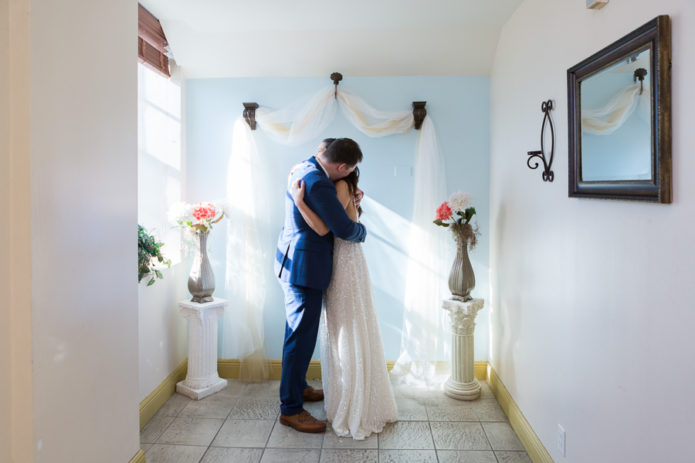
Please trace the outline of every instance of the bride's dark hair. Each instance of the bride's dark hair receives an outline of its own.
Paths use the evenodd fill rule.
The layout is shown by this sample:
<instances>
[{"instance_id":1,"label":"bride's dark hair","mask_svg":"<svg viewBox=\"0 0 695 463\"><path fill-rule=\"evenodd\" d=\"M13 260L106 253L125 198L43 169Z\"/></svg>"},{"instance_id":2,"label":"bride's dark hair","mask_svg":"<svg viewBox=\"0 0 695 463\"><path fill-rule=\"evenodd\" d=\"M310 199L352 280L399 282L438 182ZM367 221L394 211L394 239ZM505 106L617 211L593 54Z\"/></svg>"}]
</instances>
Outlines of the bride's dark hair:
<instances>
[{"instance_id":1,"label":"bride's dark hair","mask_svg":"<svg viewBox=\"0 0 695 463\"><path fill-rule=\"evenodd\" d=\"M348 185L350 193L354 197L356 190L357 192L359 177L359 168L355 166L355 169L347 176L342 179L346 181ZM362 209L360 205L357 208L358 218L362 213Z\"/></svg>"},{"instance_id":2,"label":"bride's dark hair","mask_svg":"<svg viewBox=\"0 0 695 463\"><path fill-rule=\"evenodd\" d=\"M350 193L354 196L355 192L357 191L357 187L359 179L359 168L355 166L355 168L348 176L343 178L347 183L349 188ZM322 140L327 150L327 148L337 139L333 138L326 138ZM357 208L358 216L361 216L362 212L361 206Z\"/></svg>"}]
</instances>

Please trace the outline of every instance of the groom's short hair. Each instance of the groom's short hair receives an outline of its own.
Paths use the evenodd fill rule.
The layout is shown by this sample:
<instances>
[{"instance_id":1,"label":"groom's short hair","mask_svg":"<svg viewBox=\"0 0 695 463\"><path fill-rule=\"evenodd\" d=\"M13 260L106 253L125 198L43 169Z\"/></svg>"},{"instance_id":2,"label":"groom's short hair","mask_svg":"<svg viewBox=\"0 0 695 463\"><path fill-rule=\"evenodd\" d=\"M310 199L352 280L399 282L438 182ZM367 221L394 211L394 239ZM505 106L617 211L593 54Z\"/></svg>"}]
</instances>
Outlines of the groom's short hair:
<instances>
[{"instance_id":1,"label":"groom's short hair","mask_svg":"<svg viewBox=\"0 0 695 463\"><path fill-rule=\"evenodd\" d=\"M362 161L363 155L359 146L355 141L349 138L338 138L328 145L324 154L324 156L328 162L339 164L345 163L350 166L355 165Z\"/></svg>"}]
</instances>

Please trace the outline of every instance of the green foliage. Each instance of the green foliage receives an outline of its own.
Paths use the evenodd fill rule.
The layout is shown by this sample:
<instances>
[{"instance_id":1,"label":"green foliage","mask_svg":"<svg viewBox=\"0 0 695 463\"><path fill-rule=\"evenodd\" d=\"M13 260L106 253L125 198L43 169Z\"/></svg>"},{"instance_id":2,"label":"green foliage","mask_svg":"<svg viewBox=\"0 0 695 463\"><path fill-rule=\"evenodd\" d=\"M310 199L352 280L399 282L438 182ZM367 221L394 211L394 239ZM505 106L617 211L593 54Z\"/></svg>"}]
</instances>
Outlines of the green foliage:
<instances>
[{"instance_id":1,"label":"green foliage","mask_svg":"<svg viewBox=\"0 0 695 463\"><path fill-rule=\"evenodd\" d=\"M465 223L469 223L471 219L476 213L476 212L475 208L471 206L472 207L468 207L464 212L463 216L465 220Z\"/></svg>"},{"instance_id":2,"label":"green foliage","mask_svg":"<svg viewBox=\"0 0 695 463\"><path fill-rule=\"evenodd\" d=\"M147 233L146 229L138 224L138 282L149 276L151 277L146 286L152 286L155 282L155 278L163 279L163 276L160 270L155 269L156 262L164 264L170 267L171 261L164 258L161 252L161 248L164 244L155 240L154 236Z\"/></svg>"},{"instance_id":3,"label":"green foliage","mask_svg":"<svg viewBox=\"0 0 695 463\"><path fill-rule=\"evenodd\" d=\"M471 206L463 211L456 211L455 216L452 217L453 221L451 224L442 221L438 219L433 221L433 223L439 226L448 227L451 225L459 225L468 224L472 218L476 213L475 208Z\"/></svg>"}]
</instances>

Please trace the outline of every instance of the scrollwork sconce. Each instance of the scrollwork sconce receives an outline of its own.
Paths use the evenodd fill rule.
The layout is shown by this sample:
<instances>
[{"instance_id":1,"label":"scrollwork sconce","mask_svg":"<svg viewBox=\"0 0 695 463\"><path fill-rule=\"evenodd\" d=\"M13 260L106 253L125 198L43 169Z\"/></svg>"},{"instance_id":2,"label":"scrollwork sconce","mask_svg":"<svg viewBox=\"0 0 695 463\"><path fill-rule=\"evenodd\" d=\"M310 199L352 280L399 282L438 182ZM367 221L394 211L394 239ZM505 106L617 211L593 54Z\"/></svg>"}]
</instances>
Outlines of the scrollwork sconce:
<instances>
[{"instance_id":1,"label":"scrollwork sconce","mask_svg":"<svg viewBox=\"0 0 695 463\"><path fill-rule=\"evenodd\" d=\"M553 160L554 150L554 131L552 121L550 117L550 112L553 108L553 103L551 99L546 101L542 102L541 108L544 115L541 131L541 149L537 151L528 151L527 166L531 169L537 169L540 164L535 158L540 159L543 163L544 169L542 173L542 177L544 181L552 182L554 179L554 173L551 169ZM544 133L546 125L546 121L549 123L551 136L551 148L549 158L546 159L544 147ZM531 164L531 160L535 160L535 165Z\"/></svg>"}]
</instances>

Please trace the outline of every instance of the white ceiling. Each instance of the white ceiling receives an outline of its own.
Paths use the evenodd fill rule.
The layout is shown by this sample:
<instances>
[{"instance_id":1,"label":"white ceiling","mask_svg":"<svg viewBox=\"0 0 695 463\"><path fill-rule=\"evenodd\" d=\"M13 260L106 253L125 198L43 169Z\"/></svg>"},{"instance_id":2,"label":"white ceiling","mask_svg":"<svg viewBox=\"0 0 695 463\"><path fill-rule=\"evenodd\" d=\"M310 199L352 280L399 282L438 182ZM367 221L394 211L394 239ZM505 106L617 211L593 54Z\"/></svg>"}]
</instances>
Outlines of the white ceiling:
<instances>
[{"instance_id":1,"label":"white ceiling","mask_svg":"<svg viewBox=\"0 0 695 463\"><path fill-rule=\"evenodd\" d=\"M500 29L522 0L349 0L341 2L334 0L141 0L141 4L160 19L175 59L187 77L328 76L334 70L350 76L414 75L485 75L489 73Z\"/></svg>"}]
</instances>

